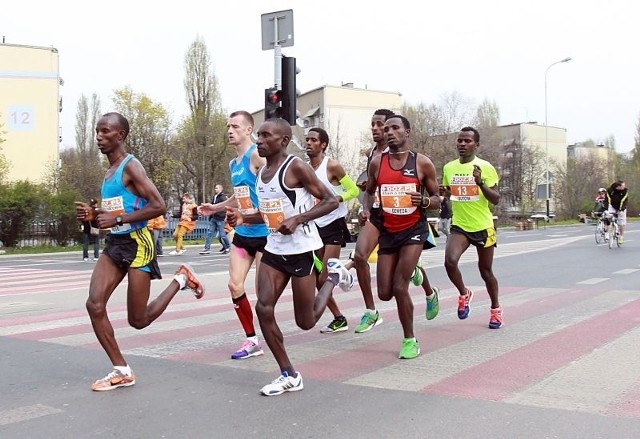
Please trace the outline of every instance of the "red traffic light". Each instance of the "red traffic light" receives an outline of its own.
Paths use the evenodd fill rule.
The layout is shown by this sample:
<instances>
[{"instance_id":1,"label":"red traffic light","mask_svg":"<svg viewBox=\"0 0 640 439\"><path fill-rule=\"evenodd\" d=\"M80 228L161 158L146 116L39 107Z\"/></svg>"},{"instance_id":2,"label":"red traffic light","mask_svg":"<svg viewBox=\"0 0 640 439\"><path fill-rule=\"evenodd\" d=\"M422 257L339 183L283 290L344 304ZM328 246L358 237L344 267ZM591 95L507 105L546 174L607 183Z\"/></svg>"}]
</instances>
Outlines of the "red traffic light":
<instances>
[{"instance_id":1,"label":"red traffic light","mask_svg":"<svg viewBox=\"0 0 640 439\"><path fill-rule=\"evenodd\" d=\"M270 90L267 97L268 102L275 105L283 101L283 94L282 90Z\"/></svg>"},{"instance_id":2,"label":"red traffic light","mask_svg":"<svg viewBox=\"0 0 640 439\"><path fill-rule=\"evenodd\" d=\"M283 113L282 108L282 104L285 98L284 90L280 90L275 87L270 87L272 88L265 89L265 119L274 118L278 118L282 117Z\"/></svg>"}]
</instances>

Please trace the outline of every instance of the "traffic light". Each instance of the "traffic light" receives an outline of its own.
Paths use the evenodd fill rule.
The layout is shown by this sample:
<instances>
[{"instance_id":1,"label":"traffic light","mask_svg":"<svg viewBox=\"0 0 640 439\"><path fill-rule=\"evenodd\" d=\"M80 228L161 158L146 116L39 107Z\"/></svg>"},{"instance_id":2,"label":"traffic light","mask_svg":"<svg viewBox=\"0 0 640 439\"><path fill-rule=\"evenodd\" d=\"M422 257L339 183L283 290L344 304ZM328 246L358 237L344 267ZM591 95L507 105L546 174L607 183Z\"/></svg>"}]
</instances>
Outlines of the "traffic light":
<instances>
[{"instance_id":1,"label":"traffic light","mask_svg":"<svg viewBox=\"0 0 640 439\"><path fill-rule=\"evenodd\" d=\"M296 104L297 93L296 80L296 76L299 71L296 66L296 57L287 57L283 55L282 58L281 68L282 76L282 90L283 94L282 99L282 115L281 117L288 121L290 125L295 125L297 117Z\"/></svg>"},{"instance_id":2,"label":"traffic light","mask_svg":"<svg viewBox=\"0 0 640 439\"><path fill-rule=\"evenodd\" d=\"M283 118L283 107L281 106L284 98L284 94L283 90L279 90L275 87L265 89L265 119L276 118Z\"/></svg>"}]
</instances>

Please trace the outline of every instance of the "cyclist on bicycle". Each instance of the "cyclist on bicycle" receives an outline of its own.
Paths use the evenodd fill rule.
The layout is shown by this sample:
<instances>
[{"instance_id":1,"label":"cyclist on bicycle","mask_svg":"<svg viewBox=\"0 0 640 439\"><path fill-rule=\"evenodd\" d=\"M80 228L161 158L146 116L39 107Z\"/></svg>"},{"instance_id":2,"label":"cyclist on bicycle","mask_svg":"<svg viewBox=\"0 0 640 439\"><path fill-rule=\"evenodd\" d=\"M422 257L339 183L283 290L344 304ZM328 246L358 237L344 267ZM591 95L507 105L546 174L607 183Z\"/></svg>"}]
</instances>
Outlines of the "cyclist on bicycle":
<instances>
[{"instance_id":1,"label":"cyclist on bicycle","mask_svg":"<svg viewBox=\"0 0 640 439\"><path fill-rule=\"evenodd\" d=\"M593 210L593 212L597 213L599 215L606 211L608 206L607 203L606 193L607 193L606 189L604 187L600 187L597 195L595 199L595 204Z\"/></svg>"},{"instance_id":2,"label":"cyclist on bicycle","mask_svg":"<svg viewBox=\"0 0 640 439\"><path fill-rule=\"evenodd\" d=\"M608 210L606 211L611 215L617 214L619 229L619 242L623 243L624 227L626 224L626 210L628 198L628 191L625 185L625 182L621 180L617 180L609 187L606 193Z\"/></svg>"}]
</instances>

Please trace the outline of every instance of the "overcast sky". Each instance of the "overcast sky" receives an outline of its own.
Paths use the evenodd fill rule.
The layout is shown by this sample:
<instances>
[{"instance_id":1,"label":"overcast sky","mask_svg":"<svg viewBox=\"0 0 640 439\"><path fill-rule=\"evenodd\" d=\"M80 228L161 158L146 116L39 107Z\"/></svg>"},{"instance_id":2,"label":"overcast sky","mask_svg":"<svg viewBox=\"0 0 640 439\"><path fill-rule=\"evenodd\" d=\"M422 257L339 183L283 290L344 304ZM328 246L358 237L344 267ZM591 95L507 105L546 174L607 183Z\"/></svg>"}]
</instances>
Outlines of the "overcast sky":
<instances>
[{"instance_id":1,"label":"overcast sky","mask_svg":"<svg viewBox=\"0 0 640 439\"><path fill-rule=\"evenodd\" d=\"M638 54L640 3L636 0L540 0L536 1L502 0L397 1L387 2L373 0L358 2L327 0L321 2L256 0L213 2L192 1L164 2L110 0L106 2L32 0L3 2L0 18L0 34L8 43L57 47L59 51L64 107L61 119L64 146L73 145L75 113L78 97L96 92L101 97L103 112L111 110L112 91L127 85L170 108L176 120L187 113L183 87L184 61L187 48L200 35L208 46L226 110L258 110L264 105L263 89L273 84L273 51L262 51L260 15L289 8L294 10L294 47L282 49L286 55L295 56L302 71L298 76L298 88L303 92L325 84L334 85L352 81L356 87L400 92L408 104L437 102L444 94L457 92L479 104L485 98L496 102L501 112L501 124L534 121L544 123L544 72L551 63L572 56L572 62L555 65L548 73L548 124L566 128L569 144L590 138L599 141L613 134L619 152L632 149L640 110L640 58Z\"/></svg>"}]
</instances>

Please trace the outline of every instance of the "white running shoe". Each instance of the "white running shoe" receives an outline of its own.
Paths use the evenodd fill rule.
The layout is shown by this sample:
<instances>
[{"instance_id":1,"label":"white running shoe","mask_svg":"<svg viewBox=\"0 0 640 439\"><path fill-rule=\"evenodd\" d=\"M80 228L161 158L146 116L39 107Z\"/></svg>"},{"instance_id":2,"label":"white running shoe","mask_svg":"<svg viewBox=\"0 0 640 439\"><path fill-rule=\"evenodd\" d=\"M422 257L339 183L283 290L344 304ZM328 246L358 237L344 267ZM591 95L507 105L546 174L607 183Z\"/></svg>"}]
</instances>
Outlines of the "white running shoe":
<instances>
[{"instance_id":1,"label":"white running shoe","mask_svg":"<svg viewBox=\"0 0 640 439\"><path fill-rule=\"evenodd\" d=\"M303 382L301 374L297 372L295 377L289 376L287 372L281 372L283 374L269 384L263 387L260 391L261 394L267 396L275 396L287 392L299 391L303 389Z\"/></svg>"},{"instance_id":2,"label":"white running shoe","mask_svg":"<svg viewBox=\"0 0 640 439\"><path fill-rule=\"evenodd\" d=\"M343 291L347 291L351 289L354 283L354 277L341 262L338 258L329 258L327 262L327 269L329 273L333 273L338 274L339 278L339 284L338 284Z\"/></svg>"}]
</instances>

